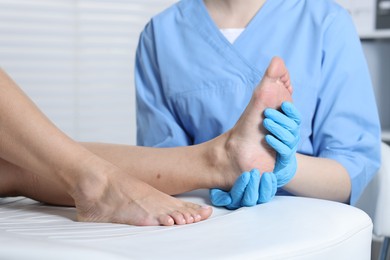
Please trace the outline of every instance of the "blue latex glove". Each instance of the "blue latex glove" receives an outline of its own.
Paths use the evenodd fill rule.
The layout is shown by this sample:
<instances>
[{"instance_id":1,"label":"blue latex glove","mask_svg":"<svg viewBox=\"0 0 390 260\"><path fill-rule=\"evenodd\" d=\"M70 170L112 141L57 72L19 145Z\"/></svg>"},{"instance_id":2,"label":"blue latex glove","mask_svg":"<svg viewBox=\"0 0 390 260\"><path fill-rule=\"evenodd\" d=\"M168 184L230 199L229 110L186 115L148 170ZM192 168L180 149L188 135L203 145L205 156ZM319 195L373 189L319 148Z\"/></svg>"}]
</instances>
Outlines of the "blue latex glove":
<instances>
[{"instance_id":1,"label":"blue latex glove","mask_svg":"<svg viewBox=\"0 0 390 260\"><path fill-rule=\"evenodd\" d=\"M266 109L264 112L265 118L263 122L264 127L273 135L266 135L265 139L270 146L276 151L276 159L274 173L277 179L277 186L281 187L288 183L294 176L297 168L296 153L299 141L300 135L299 133L301 121L301 116L299 112L293 104L289 102L283 102L281 106L283 113L274 109Z\"/></svg>"},{"instance_id":2,"label":"blue latex glove","mask_svg":"<svg viewBox=\"0 0 390 260\"><path fill-rule=\"evenodd\" d=\"M211 201L214 206L223 206L229 209L236 209L244 206L247 207L257 205L255 204L265 203L271 200L275 196L277 188L276 176L272 173L264 173L260 178L260 172L256 169L254 169L249 172L245 172L238 177L232 188L230 192L228 192L218 189L210 189L210 197Z\"/></svg>"}]
</instances>

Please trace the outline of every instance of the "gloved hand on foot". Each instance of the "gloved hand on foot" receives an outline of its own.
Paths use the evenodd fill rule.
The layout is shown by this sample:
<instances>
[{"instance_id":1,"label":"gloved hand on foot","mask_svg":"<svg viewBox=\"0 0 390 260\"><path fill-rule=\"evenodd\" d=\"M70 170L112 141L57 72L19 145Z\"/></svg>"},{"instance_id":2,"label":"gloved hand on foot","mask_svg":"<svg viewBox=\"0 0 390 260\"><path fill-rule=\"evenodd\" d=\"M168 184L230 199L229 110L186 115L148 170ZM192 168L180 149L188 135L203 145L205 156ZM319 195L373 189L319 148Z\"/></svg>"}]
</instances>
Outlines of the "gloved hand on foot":
<instances>
[{"instance_id":1,"label":"gloved hand on foot","mask_svg":"<svg viewBox=\"0 0 390 260\"><path fill-rule=\"evenodd\" d=\"M245 172L238 177L231 190L228 192L218 189L210 189L210 197L211 201L214 206L223 206L229 209L236 209L242 207L246 207L253 206L257 204L264 203L270 201L275 195L277 189L276 176L272 173L265 173L261 175L257 169L253 169L249 172Z\"/></svg>"},{"instance_id":2,"label":"gloved hand on foot","mask_svg":"<svg viewBox=\"0 0 390 260\"><path fill-rule=\"evenodd\" d=\"M288 183L294 176L297 168L296 153L300 136L299 133L301 120L301 116L299 112L291 102L283 102L281 108L283 112L273 109L266 109L264 112L265 118L263 122L264 127L271 133L265 136L267 143L277 152L274 173L265 173L260 177L259 171L255 169L250 172L245 172L240 176L237 179L230 192L228 192L218 189L210 189L210 197L211 201L214 206L223 206L229 209L236 209L243 206L253 206L257 204L269 202L275 195L278 187L281 187Z\"/></svg>"},{"instance_id":3,"label":"gloved hand on foot","mask_svg":"<svg viewBox=\"0 0 390 260\"><path fill-rule=\"evenodd\" d=\"M301 116L299 112L293 104L289 102L283 102L281 107L282 112L274 109L266 109L264 112L265 118L263 122L264 127L271 133L265 136L266 141L276 152L276 159L274 173L276 175L278 187L281 187L288 183L295 175L297 168L296 153L298 146L300 135L300 130Z\"/></svg>"}]
</instances>

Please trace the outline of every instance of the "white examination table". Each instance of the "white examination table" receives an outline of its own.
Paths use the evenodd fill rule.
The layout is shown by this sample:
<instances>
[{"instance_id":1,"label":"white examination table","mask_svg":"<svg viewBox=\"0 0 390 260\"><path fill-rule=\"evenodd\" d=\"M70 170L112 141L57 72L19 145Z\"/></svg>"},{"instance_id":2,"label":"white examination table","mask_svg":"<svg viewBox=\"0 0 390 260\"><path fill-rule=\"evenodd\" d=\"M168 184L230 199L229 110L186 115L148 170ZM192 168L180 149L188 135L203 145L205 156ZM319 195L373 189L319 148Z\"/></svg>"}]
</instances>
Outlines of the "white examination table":
<instances>
[{"instance_id":1,"label":"white examination table","mask_svg":"<svg viewBox=\"0 0 390 260\"><path fill-rule=\"evenodd\" d=\"M234 211L216 208L211 218L195 224L169 227L138 227L114 224L79 223L75 221L75 208L47 206L22 197L12 198L0 199L0 259L34 260L53 259L103 259L107 260L134 259L313 259L355 259L370 259L372 232L372 223L367 214L358 209L344 204L321 200L293 197L277 197L269 203L249 208L244 208ZM206 190L200 190L181 196L182 199L200 203L209 203Z\"/></svg>"}]
</instances>

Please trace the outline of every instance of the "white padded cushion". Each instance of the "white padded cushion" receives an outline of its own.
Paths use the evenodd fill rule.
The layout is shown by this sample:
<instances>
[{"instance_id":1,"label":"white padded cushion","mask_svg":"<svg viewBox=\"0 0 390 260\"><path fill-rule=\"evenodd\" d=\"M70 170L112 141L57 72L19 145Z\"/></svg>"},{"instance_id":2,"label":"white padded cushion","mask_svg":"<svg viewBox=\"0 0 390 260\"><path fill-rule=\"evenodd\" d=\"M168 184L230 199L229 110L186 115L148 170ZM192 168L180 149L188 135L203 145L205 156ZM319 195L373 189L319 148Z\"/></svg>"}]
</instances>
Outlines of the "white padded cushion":
<instances>
[{"instance_id":1,"label":"white padded cushion","mask_svg":"<svg viewBox=\"0 0 390 260\"><path fill-rule=\"evenodd\" d=\"M386 144L382 142L381 151L381 159L382 163L380 168L377 174L369 184L362 195L358 202L356 206L368 213L368 214L372 219L374 227L373 230L375 235L380 236L390 236L390 147Z\"/></svg>"},{"instance_id":2,"label":"white padded cushion","mask_svg":"<svg viewBox=\"0 0 390 260\"><path fill-rule=\"evenodd\" d=\"M366 213L356 208L344 204L321 200L293 197L276 197L272 202L249 208L244 208L234 211L216 208L211 218L198 224L169 227L139 227L111 224L79 223L73 221L75 212L74 208L59 208L44 206L28 199L0 199L0 259L55 259L94 259L235 259L366 259L370 259L372 226L371 220ZM201 203L207 202L207 191L201 190L181 196L185 200Z\"/></svg>"}]
</instances>

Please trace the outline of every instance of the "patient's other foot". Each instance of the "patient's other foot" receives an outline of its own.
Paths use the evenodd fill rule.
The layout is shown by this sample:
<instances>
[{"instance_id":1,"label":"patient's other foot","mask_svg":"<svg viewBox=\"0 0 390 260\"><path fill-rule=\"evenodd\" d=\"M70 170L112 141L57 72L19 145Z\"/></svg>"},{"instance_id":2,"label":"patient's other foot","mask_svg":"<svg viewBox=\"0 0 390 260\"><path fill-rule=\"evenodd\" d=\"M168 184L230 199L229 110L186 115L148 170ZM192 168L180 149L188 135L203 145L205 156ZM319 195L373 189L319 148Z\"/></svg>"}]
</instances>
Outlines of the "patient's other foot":
<instances>
[{"instance_id":1,"label":"patient's other foot","mask_svg":"<svg viewBox=\"0 0 390 260\"><path fill-rule=\"evenodd\" d=\"M279 109L283 101L292 101L292 88L288 71L283 61L279 58L273 58L262 80L255 90L249 104L236 124L227 134L226 148L228 157L232 165L233 172L230 174L231 178L227 178L227 188L233 184L238 174L240 174L244 171L249 171L254 168L258 168L261 173L266 172L272 172L275 164L275 153L266 143L264 138L266 131L262 125L263 117L263 111L267 108L272 108Z\"/></svg>"},{"instance_id":2,"label":"patient's other foot","mask_svg":"<svg viewBox=\"0 0 390 260\"><path fill-rule=\"evenodd\" d=\"M212 212L212 208L208 206L202 207L192 203L182 201L159 191L151 186L119 170L113 171L113 166L106 168L108 174L96 179L90 179L86 182L81 184L80 189L73 194L78 214L78 221L121 223L141 226L160 225L170 226L176 224L188 224L197 222L208 218Z\"/></svg>"},{"instance_id":3,"label":"patient's other foot","mask_svg":"<svg viewBox=\"0 0 390 260\"><path fill-rule=\"evenodd\" d=\"M94 162L93 174L89 175L89 171L85 170L79 174L88 177L79 182L79 186L70 196L62 186L33 173L20 168L0 158L0 197L15 196L25 196L48 204L66 206L76 206L77 212L77 220L85 222L97 222L126 224L142 226L157 225L191 224L208 218L212 212L212 208L208 206L204 207L177 199L159 191L147 184L121 171L113 165L106 163ZM100 175L93 175L99 171Z\"/></svg>"}]
</instances>

